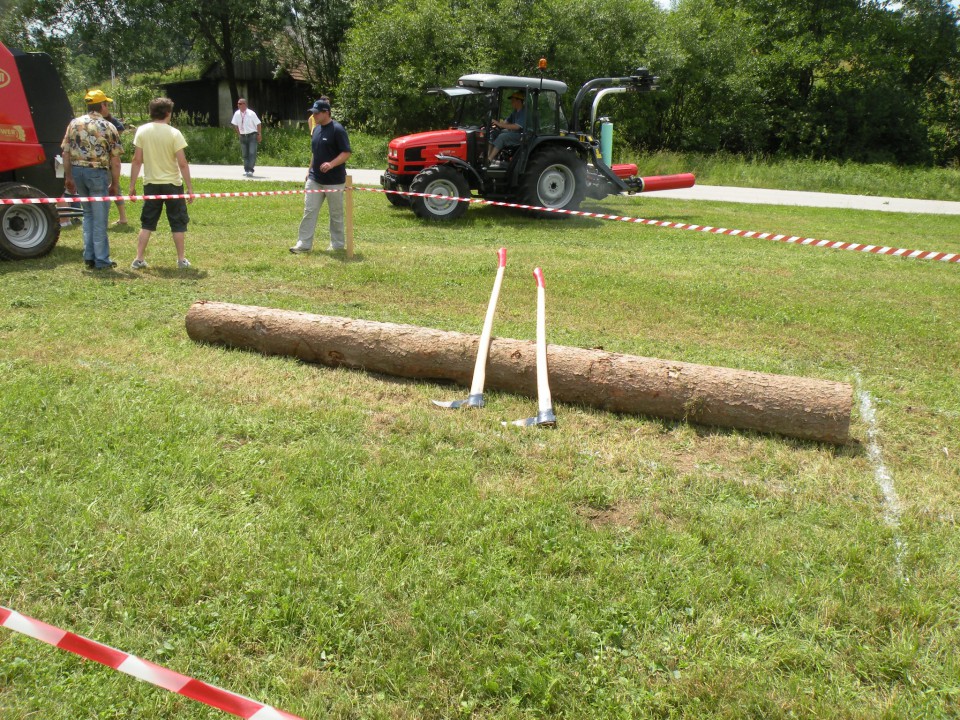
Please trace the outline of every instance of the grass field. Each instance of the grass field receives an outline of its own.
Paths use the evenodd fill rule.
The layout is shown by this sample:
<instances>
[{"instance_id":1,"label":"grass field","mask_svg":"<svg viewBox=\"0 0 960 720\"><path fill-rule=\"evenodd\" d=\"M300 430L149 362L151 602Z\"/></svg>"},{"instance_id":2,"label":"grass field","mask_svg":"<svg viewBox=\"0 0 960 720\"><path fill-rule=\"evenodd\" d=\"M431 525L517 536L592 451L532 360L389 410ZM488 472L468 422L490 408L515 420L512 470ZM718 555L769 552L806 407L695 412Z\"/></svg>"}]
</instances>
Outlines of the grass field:
<instances>
[{"instance_id":1,"label":"grass field","mask_svg":"<svg viewBox=\"0 0 960 720\"><path fill-rule=\"evenodd\" d=\"M196 201L186 246L194 269L178 272L168 232L154 235L145 272L130 271L135 233L112 233L115 273L84 270L79 227L68 230L50 258L0 266L0 604L306 718L948 718L960 714L960 532L960 266L584 219L541 221L496 208L474 207L458 225L426 225L373 193L356 194L356 258L289 255L303 203L296 197ZM534 414L534 400L490 391L482 412L437 411L429 399L462 397L465 388L391 378L193 343L183 327L191 303L208 299L479 333L502 244L510 253L494 334L533 339L536 294L531 269L540 264L546 276L548 342L852 383L858 391L850 445L838 447L558 404L555 431L504 429L499 422ZM5 720L222 718L224 714L0 628L0 716ZM954 217L685 202L643 197L588 204L585 209L693 223L960 253L960 221ZM235 182L197 181L197 191L236 190Z\"/></svg>"}]
</instances>

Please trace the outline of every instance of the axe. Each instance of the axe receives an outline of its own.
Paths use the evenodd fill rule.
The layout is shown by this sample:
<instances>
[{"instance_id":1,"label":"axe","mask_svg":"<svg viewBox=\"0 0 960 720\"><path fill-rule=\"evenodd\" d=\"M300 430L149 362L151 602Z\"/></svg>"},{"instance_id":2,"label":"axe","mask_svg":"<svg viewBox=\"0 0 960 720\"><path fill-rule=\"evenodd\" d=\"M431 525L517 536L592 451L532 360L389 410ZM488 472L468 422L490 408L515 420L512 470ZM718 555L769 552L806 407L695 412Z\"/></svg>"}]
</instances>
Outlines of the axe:
<instances>
[{"instance_id":1,"label":"axe","mask_svg":"<svg viewBox=\"0 0 960 720\"><path fill-rule=\"evenodd\" d=\"M501 247L498 251L498 270L488 306L479 344L478 352L469 396L464 400L442 401L432 400L436 406L454 409L462 407L473 408L479 408L484 406L483 393L485 378L485 370L491 339L493 320L505 269L507 249Z\"/></svg>"},{"instance_id":2,"label":"axe","mask_svg":"<svg viewBox=\"0 0 960 720\"><path fill-rule=\"evenodd\" d=\"M556 427L556 421L549 386L546 350L545 325L545 291L544 278L541 270L538 266L533 272L538 287L537 308L536 363L537 375L538 403L538 411L537 416L513 421L512 424L523 427L534 425L541 427Z\"/></svg>"}]
</instances>

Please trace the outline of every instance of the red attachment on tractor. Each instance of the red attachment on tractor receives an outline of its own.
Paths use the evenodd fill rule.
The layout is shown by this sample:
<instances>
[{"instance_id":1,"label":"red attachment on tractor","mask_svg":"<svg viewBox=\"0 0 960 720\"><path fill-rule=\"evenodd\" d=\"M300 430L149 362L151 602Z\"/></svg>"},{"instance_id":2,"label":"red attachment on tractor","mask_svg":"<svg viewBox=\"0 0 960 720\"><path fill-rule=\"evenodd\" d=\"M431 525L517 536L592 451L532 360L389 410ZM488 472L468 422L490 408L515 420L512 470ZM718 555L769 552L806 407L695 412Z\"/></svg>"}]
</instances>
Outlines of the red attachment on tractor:
<instances>
[{"instance_id":1,"label":"red attachment on tractor","mask_svg":"<svg viewBox=\"0 0 960 720\"><path fill-rule=\"evenodd\" d=\"M14 56L4 45L0 44L0 150L0 172L32 166L44 162L46 158L43 148L38 140L31 112Z\"/></svg>"},{"instance_id":2,"label":"red attachment on tractor","mask_svg":"<svg viewBox=\"0 0 960 720\"><path fill-rule=\"evenodd\" d=\"M642 191L645 192L689 188L695 186L695 176L689 172L680 174L661 176L652 176L642 178Z\"/></svg>"}]
</instances>

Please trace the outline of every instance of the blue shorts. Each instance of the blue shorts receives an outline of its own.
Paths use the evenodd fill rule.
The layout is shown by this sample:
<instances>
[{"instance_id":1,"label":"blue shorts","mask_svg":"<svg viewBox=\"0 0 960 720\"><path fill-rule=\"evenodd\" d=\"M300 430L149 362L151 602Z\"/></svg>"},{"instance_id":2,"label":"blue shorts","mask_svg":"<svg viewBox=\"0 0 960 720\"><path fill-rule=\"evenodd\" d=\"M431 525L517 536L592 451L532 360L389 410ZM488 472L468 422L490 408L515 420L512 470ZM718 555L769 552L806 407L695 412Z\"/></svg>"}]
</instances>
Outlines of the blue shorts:
<instances>
[{"instance_id":1,"label":"blue shorts","mask_svg":"<svg viewBox=\"0 0 960 720\"><path fill-rule=\"evenodd\" d=\"M189 219L186 200L182 198L177 199L157 200L145 200L141 215L141 228L152 232L156 230L163 207L166 206L167 220L173 233L186 232ZM163 184L145 184L143 195L166 195L183 194L183 185Z\"/></svg>"}]
</instances>

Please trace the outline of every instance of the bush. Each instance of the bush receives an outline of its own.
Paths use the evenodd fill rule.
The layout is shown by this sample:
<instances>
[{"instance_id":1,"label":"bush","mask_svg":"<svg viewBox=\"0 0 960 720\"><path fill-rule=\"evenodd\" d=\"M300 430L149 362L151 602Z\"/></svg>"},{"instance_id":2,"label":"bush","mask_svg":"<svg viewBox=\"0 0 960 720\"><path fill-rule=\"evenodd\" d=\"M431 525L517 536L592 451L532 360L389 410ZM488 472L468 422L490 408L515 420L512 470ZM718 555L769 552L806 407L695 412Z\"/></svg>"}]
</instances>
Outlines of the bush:
<instances>
[{"instance_id":1,"label":"bush","mask_svg":"<svg viewBox=\"0 0 960 720\"><path fill-rule=\"evenodd\" d=\"M234 165L240 162L239 145L234 131L229 128L215 128L178 123L186 117L175 114L173 124L182 131L188 143L186 154L192 164ZM310 155L309 135L306 128L266 127L263 134L263 140L258 150L258 164L266 166L297 167L307 167ZM359 168L370 168L385 167L388 138L350 131L350 136L353 152L348 165ZM124 147L124 159L128 161L133 155L133 142L136 126L130 124L121 137Z\"/></svg>"}]
</instances>

